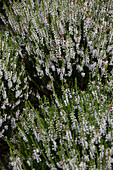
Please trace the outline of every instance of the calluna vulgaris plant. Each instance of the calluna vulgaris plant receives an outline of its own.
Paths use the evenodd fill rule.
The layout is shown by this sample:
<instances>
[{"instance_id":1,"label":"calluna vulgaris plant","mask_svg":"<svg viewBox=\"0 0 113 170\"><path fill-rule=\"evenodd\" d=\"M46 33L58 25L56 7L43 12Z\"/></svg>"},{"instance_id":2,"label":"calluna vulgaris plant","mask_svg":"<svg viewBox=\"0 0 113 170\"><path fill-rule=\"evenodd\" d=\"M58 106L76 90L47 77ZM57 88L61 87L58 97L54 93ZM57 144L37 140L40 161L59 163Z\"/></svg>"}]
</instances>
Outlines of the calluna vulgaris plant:
<instances>
[{"instance_id":1,"label":"calluna vulgaris plant","mask_svg":"<svg viewBox=\"0 0 113 170\"><path fill-rule=\"evenodd\" d=\"M10 31L7 30L4 35L0 35L0 88L1 98L0 103L1 107L0 114L0 137L4 139L6 135L10 140L9 143L12 149L11 156L11 166L18 169L18 162L21 169L34 168L46 166L52 168L66 168L82 169L86 167L94 168L112 168L112 113L113 67L113 32L112 28L113 24L113 8L112 1L101 1L57 0L21 0L21 2L9 1L10 5L9 9L4 3L7 17L5 18L1 13L0 16L4 23L10 25ZM68 103L66 95L69 89L72 96ZM49 105L44 104L44 95L48 98ZM30 110L29 103L25 104L27 100L31 102L32 110ZM61 89L68 84L69 87L63 90ZM58 150L52 150L54 144ZM84 132L85 125L89 131ZM75 84L80 90L74 89ZM15 153L18 158L14 161ZM38 130L39 139L37 136L36 129ZM15 130L18 132L16 136L14 134ZM68 134L73 137L68 139ZM61 127L57 130L57 124ZM74 83L77 78L77 84ZM91 79L92 85L89 84ZM74 129L71 127L75 124ZM54 123L50 122L54 119ZM96 143L96 138L99 138ZM65 117L62 116L63 112ZM84 120L86 123L84 126ZM18 127L16 123L18 121ZM74 163L69 163L74 161ZM14 140L15 144L13 145Z\"/></svg>"},{"instance_id":2,"label":"calluna vulgaris plant","mask_svg":"<svg viewBox=\"0 0 113 170\"><path fill-rule=\"evenodd\" d=\"M8 23L12 29L10 33L6 33L7 41L12 43L13 49L9 45L5 47L5 39L1 41L1 57L2 55L1 63L6 63L2 67L1 74L2 82L1 89L2 97L1 108L4 109L0 112L7 112L6 109L13 111L14 115L19 114L20 108L27 99L36 104L35 107L38 108L38 97L45 95L50 98L50 94L52 94L51 86L54 86L58 96L62 97L61 90L61 81L67 82L70 86L74 86L74 80L76 76L79 88L85 90L87 86L89 78L89 72L92 72L92 79L94 80L96 76L96 68L98 67L103 81L105 82L108 73L112 74L113 57L112 52L113 47L112 44L113 39L112 24L112 14L111 16L112 6L111 1L104 3L104 1L99 2L95 1L82 2L78 1L33 1L27 0L20 3L11 2L10 10L4 5L6 10L7 20L1 14L1 17L5 24ZM20 70L20 75L13 70ZM18 65L23 69L22 73ZM26 96L25 91L27 87ZM20 80L23 79L24 83ZM8 90L8 89L10 89L10 94ZM7 34L11 37L9 38ZM22 83L23 89L21 86ZM5 49L9 48L9 50Z\"/></svg>"},{"instance_id":3,"label":"calluna vulgaris plant","mask_svg":"<svg viewBox=\"0 0 113 170\"><path fill-rule=\"evenodd\" d=\"M37 169L43 167L53 169L88 169L113 169L113 144L112 146L113 138L113 113L112 115L113 108L110 103L110 101L100 80L98 80L98 83L93 82L89 84L89 88L87 92L83 91L78 91L76 87L71 89L67 87L62 86L62 90L63 94L61 100L58 99L56 94L54 93L55 102L53 102L51 107L46 97L44 103L40 99L40 107L42 111L44 118L41 118L39 113L30 103L26 102L26 107L24 111L25 115L21 114L21 122L17 124L19 132L14 136L12 138L10 142L8 142L11 149L10 164L14 169L27 169L32 168ZM9 143L12 142L12 144Z\"/></svg>"}]
</instances>

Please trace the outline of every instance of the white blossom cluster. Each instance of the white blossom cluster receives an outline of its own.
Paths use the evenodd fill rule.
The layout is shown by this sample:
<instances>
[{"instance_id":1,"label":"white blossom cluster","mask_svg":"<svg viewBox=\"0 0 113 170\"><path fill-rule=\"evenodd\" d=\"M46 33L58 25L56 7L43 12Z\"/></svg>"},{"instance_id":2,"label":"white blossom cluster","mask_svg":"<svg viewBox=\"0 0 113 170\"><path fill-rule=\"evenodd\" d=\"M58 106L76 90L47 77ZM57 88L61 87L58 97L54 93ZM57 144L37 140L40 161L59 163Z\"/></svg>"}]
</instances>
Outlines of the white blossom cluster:
<instances>
[{"instance_id":1,"label":"white blossom cluster","mask_svg":"<svg viewBox=\"0 0 113 170\"><path fill-rule=\"evenodd\" d=\"M101 69L101 76L107 74L106 66L113 66L113 60L112 56L108 63L107 56L107 51L110 55L113 50L112 45L113 34L111 26L112 22L111 16L109 16L109 10L112 10L112 8L109 1L105 3L103 1L98 3L94 1L84 2L82 1L78 3L77 0L70 3L68 1L61 3L59 7L59 1L44 1L44 4L39 6L38 2L34 5L34 3L30 0L27 2L17 3L17 5L13 4L12 5L13 10L15 15L20 17L19 24L14 21L14 16L7 11L8 21L14 30L19 33L18 39L20 48L24 42L27 33L29 41L25 45L26 50L29 55L33 52L36 58L36 63L37 76L43 78L45 73L41 70L41 66L45 67L45 71L46 75L53 79L50 72L51 67L53 72L59 67L58 64L60 59L62 62L62 57L64 61L64 68L62 73L62 68L58 68L60 69L59 75L61 80L65 79L66 76L71 76L72 72L72 66L76 63L76 68L78 72L81 72L81 76L85 77L85 72L84 74L83 66L87 66L94 76L95 69L98 67ZM90 52L85 51L80 47L81 35L81 20L85 21L84 22L83 33L87 40L87 48L89 48ZM49 51L50 54L46 54L44 50L39 48L39 42L44 46L44 38L46 47ZM82 66L79 65L76 55L80 55L82 58ZM69 23L69 33L67 34L65 28L68 21ZM91 54L93 59L97 57L98 62L91 61L90 54ZM62 56L61 55L61 47L65 52L65 56ZM54 40L50 35L50 28L54 36ZM48 20L49 14L51 17L51 26ZM107 38L106 34L106 30L110 30L110 32ZM58 8L61 15L60 18L57 13ZM72 41L71 35L74 37L75 43ZM107 15L109 19L105 20L105 15ZM104 48L108 42L107 49ZM39 7L38 10L35 7L35 5ZM55 65L54 65L53 61L57 61ZM66 33L66 39L63 38ZM95 10L92 11L93 6ZM49 63L48 59L47 55L49 56ZM12 22L10 22L10 16ZM74 46L76 46L76 52ZM72 62L72 59L76 60ZM66 73L66 69L69 71ZM35 45L36 48L34 48L34 43ZM55 53L53 52L55 48ZM46 58L46 61L43 60ZM29 27L27 26L32 25Z\"/></svg>"},{"instance_id":2,"label":"white blossom cluster","mask_svg":"<svg viewBox=\"0 0 113 170\"><path fill-rule=\"evenodd\" d=\"M0 40L2 52L2 56L0 60L0 97L1 111L0 109L1 115L1 119L2 125L8 121L9 120L13 129L16 128L16 120L19 120L19 113L17 116L17 112L20 113L17 111L13 111L13 117L7 112L7 108L9 108L9 110L13 110L17 107L21 105L21 102L24 102L25 98L27 100L26 96L29 88L27 84L28 80L28 79L26 76L25 70L25 66L22 64L22 60L19 61L19 52L15 47L15 51L11 45L14 45L7 42L10 40L9 35L5 31L4 40ZM4 132L9 129L2 126L2 130L0 133L3 135L0 135L1 136L3 137ZM4 116L5 114L5 118L4 120ZM23 93L24 91L24 95Z\"/></svg>"},{"instance_id":3,"label":"white blossom cluster","mask_svg":"<svg viewBox=\"0 0 113 170\"><path fill-rule=\"evenodd\" d=\"M72 91L68 88L65 89L62 85L63 96L61 101L56 96L55 99L57 102L54 102L51 108L46 102L42 103L41 107L45 116L43 121L39 116L39 113L34 109L31 111L26 112L26 119L22 119L20 126L24 134L25 139L24 140L27 145L32 145L29 142L29 136L32 130L32 138L33 144L32 149L36 148L32 153L32 159L36 160L37 164L41 161L41 156L42 152L43 152L48 161L46 161L47 166L52 169L53 167L57 169L58 168L65 169L84 169L89 168L89 164L93 159L93 164L90 165L90 168L96 169L96 158L98 161L98 168L100 169L107 168L112 169L113 158L112 157L113 153L112 138L113 134L112 133L113 123L113 117L112 113L113 109L112 104L111 107L108 100L107 102L107 94L103 91L103 87L98 80L95 88L98 90L94 90L94 83L89 84L90 90L88 94L84 91L79 92L74 89ZM56 161L59 157L61 160L56 162L56 166L51 160ZM80 145L82 148L82 156L78 148ZM42 142L42 147L37 143ZM106 145L108 141L112 145ZM58 101L60 107L58 107L57 103ZM27 107L25 111L29 110ZM78 113L78 118L76 117ZM99 151L97 148L98 145Z\"/></svg>"}]
</instances>

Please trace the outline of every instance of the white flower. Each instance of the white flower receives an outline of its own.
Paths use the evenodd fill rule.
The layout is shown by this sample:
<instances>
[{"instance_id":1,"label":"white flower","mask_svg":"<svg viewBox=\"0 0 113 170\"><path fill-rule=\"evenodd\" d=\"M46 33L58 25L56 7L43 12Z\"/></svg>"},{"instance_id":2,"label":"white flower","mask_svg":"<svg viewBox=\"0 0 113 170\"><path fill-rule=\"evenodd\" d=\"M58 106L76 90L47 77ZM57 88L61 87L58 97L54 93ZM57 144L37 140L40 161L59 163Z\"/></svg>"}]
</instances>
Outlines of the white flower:
<instances>
[{"instance_id":1,"label":"white flower","mask_svg":"<svg viewBox=\"0 0 113 170\"><path fill-rule=\"evenodd\" d=\"M72 68L71 63L67 63L67 69L71 69Z\"/></svg>"},{"instance_id":2,"label":"white flower","mask_svg":"<svg viewBox=\"0 0 113 170\"><path fill-rule=\"evenodd\" d=\"M20 100L18 100L15 104L15 106L19 105L20 104Z\"/></svg>"},{"instance_id":3,"label":"white flower","mask_svg":"<svg viewBox=\"0 0 113 170\"><path fill-rule=\"evenodd\" d=\"M24 134L23 136L23 140L26 142L28 142L28 140Z\"/></svg>"},{"instance_id":4,"label":"white flower","mask_svg":"<svg viewBox=\"0 0 113 170\"><path fill-rule=\"evenodd\" d=\"M48 90L52 90L53 83L51 81L48 85L47 83L47 88Z\"/></svg>"},{"instance_id":5,"label":"white flower","mask_svg":"<svg viewBox=\"0 0 113 170\"><path fill-rule=\"evenodd\" d=\"M0 138L2 138L3 137L4 129L0 132Z\"/></svg>"},{"instance_id":6,"label":"white flower","mask_svg":"<svg viewBox=\"0 0 113 170\"><path fill-rule=\"evenodd\" d=\"M113 74L113 68L110 73L111 73L112 76Z\"/></svg>"},{"instance_id":7,"label":"white flower","mask_svg":"<svg viewBox=\"0 0 113 170\"><path fill-rule=\"evenodd\" d=\"M12 78L13 82L15 83L17 79L17 74L14 74Z\"/></svg>"},{"instance_id":8,"label":"white flower","mask_svg":"<svg viewBox=\"0 0 113 170\"><path fill-rule=\"evenodd\" d=\"M30 167L30 163L29 160L27 160L27 163Z\"/></svg>"},{"instance_id":9,"label":"white flower","mask_svg":"<svg viewBox=\"0 0 113 170\"><path fill-rule=\"evenodd\" d=\"M11 117L12 116L8 116L7 119L9 120Z\"/></svg>"},{"instance_id":10,"label":"white flower","mask_svg":"<svg viewBox=\"0 0 113 170\"><path fill-rule=\"evenodd\" d=\"M77 51L78 55L80 55L82 58L84 56L84 52L79 50Z\"/></svg>"},{"instance_id":11,"label":"white flower","mask_svg":"<svg viewBox=\"0 0 113 170\"><path fill-rule=\"evenodd\" d=\"M2 125L3 120L1 116L0 118L0 128Z\"/></svg>"},{"instance_id":12,"label":"white flower","mask_svg":"<svg viewBox=\"0 0 113 170\"><path fill-rule=\"evenodd\" d=\"M22 90L18 91L20 90L16 91L16 95L15 96L16 98L19 97L22 92Z\"/></svg>"},{"instance_id":13,"label":"white flower","mask_svg":"<svg viewBox=\"0 0 113 170\"><path fill-rule=\"evenodd\" d=\"M49 70L47 66L45 69L46 75L49 75Z\"/></svg>"},{"instance_id":14,"label":"white flower","mask_svg":"<svg viewBox=\"0 0 113 170\"><path fill-rule=\"evenodd\" d=\"M4 89L3 94L3 99L6 99L6 95L7 97L6 92Z\"/></svg>"},{"instance_id":15,"label":"white flower","mask_svg":"<svg viewBox=\"0 0 113 170\"><path fill-rule=\"evenodd\" d=\"M101 75L103 76L105 73L105 68L101 68Z\"/></svg>"},{"instance_id":16,"label":"white flower","mask_svg":"<svg viewBox=\"0 0 113 170\"><path fill-rule=\"evenodd\" d=\"M89 155L85 155L85 158L84 158L86 162L87 162L91 161L89 159Z\"/></svg>"},{"instance_id":17,"label":"white flower","mask_svg":"<svg viewBox=\"0 0 113 170\"><path fill-rule=\"evenodd\" d=\"M16 128L16 125L15 118L11 118L11 124L12 128Z\"/></svg>"},{"instance_id":18,"label":"white flower","mask_svg":"<svg viewBox=\"0 0 113 170\"><path fill-rule=\"evenodd\" d=\"M55 141L53 141L54 146L53 150L56 151L57 145Z\"/></svg>"},{"instance_id":19,"label":"white flower","mask_svg":"<svg viewBox=\"0 0 113 170\"><path fill-rule=\"evenodd\" d=\"M0 75L2 78L3 74L3 73L0 69Z\"/></svg>"},{"instance_id":20,"label":"white flower","mask_svg":"<svg viewBox=\"0 0 113 170\"><path fill-rule=\"evenodd\" d=\"M51 67L54 72L55 70L55 66L53 64Z\"/></svg>"},{"instance_id":21,"label":"white flower","mask_svg":"<svg viewBox=\"0 0 113 170\"><path fill-rule=\"evenodd\" d=\"M64 75L65 71L65 67L62 68L62 72Z\"/></svg>"},{"instance_id":22,"label":"white flower","mask_svg":"<svg viewBox=\"0 0 113 170\"><path fill-rule=\"evenodd\" d=\"M58 76L61 71L60 68L57 68L57 70Z\"/></svg>"},{"instance_id":23,"label":"white flower","mask_svg":"<svg viewBox=\"0 0 113 170\"><path fill-rule=\"evenodd\" d=\"M4 129L8 130L8 125L6 125L5 124Z\"/></svg>"},{"instance_id":24,"label":"white flower","mask_svg":"<svg viewBox=\"0 0 113 170\"><path fill-rule=\"evenodd\" d=\"M77 65L76 68L80 73L83 69L80 65Z\"/></svg>"},{"instance_id":25,"label":"white flower","mask_svg":"<svg viewBox=\"0 0 113 170\"><path fill-rule=\"evenodd\" d=\"M111 132L109 132L106 136L106 141L109 141L112 137Z\"/></svg>"},{"instance_id":26,"label":"white flower","mask_svg":"<svg viewBox=\"0 0 113 170\"><path fill-rule=\"evenodd\" d=\"M85 73L81 73L81 76L84 77L85 77Z\"/></svg>"},{"instance_id":27,"label":"white flower","mask_svg":"<svg viewBox=\"0 0 113 170\"><path fill-rule=\"evenodd\" d=\"M90 70L94 70L96 66L96 62L95 62L90 66Z\"/></svg>"},{"instance_id":28,"label":"white flower","mask_svg":"<svg viewBox=\"0 0 113 170\"><path fill-rule=\"evenodd\" d=\"M10 80L8 80L8 84L9 90L12 86L12 81Z\"/></svg>"},{"instance_id":29,"label":"white flower","mask_svg":"<svg viewBox=\"0 0 113 170\"><path fill-rule=\"evenodd\" d=\"M104 65L107 65L108 63L108 61L104 62Z\"/></svg>"},{"instance_id":30,"label":"white flower","mask_svg":"<svg viewBox=\"0 0 113 170\"><path fill-rule=\"evenodd\" d=\"M100 69L102 65L102 60L100 59L98 59L98 65Z\"/></svg>"},{"instance_id":31,"label":"white flower","mask_svg":"<svg viewBox=\"0 0 113 170\"><path fill-rule=\"evenodd\" d=\"M86 168L86 163L82 162L79 164L79 166L81 170L85 170Z\"/></svg>"},{"instance_id":32,"label":"white flower","mask_svg":"<svg viewBox=\"0 0 113 170\"><path fill-rule=\"evenodd\" d=\"M68 71L68 76L70 77L72 73L72 70Z\"/></svg>"},{"instance_id":33,"label":"white flower","mask_svg":"<svg viewBox=\"0 0 113 170\"><path fill-rule=\"evenodd\" d=\"M72 141L72 136L71 131L67 130L66 131L66 138L68 141L68 143L71 139Z\"/></svg>"},{"instance_id":34,"label":"white flower","mask_svg":"<svg viewBox=\"0 0 113 170\"><path fill-rule=\"evenodd\" d=\"M6 109L5 105L2 105L1 107L2 109Z\"/></svg>"},{"instance_id":35,"label":"white flower","mask_svg":"<svg viewBox=\"0 0 113 170\"><path fill-rule=\"evenodd\" d=\"M17 110L16 115L16 119L18 119L20 112L20 110Z\"/></svg>"},{"instance_id":36,"label":"white flower","mask_svg":"<svg viewBox=\"0 0 113 170\"><path fill-rule=\"evenodd\" d=\"M33 159L37 159L36 160L38 164L41 160L40 155L38 153L40 152L37 152L37 148L36 150L33 150Z\"/></svg>"},{"instance_id":37,"label":"white flower","mask_svg":"<svg viewBox=\"0 0 113 170\"><path fill-rule=\"evenodd\" d=\"M60 80L63 80L63 74L61 72L60 76Z\"/></svg>"}]
</instances>

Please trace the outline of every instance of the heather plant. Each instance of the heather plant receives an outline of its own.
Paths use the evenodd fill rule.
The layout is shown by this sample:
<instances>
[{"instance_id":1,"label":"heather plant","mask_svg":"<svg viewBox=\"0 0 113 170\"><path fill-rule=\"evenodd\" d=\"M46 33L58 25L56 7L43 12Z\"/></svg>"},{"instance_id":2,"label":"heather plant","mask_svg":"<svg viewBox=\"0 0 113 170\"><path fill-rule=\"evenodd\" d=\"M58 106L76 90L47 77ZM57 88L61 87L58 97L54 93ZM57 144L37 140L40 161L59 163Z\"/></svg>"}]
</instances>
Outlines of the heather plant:
<instances>
[{"instance_id":1,"label":"heather plant","mask_svg":"<svg viewBox=\"0 0 113 170\"><path fill-rule=\"evenodd\" d=\"M28 100L38 108L38 99L44 95L49 98L51 103L50 95L52 95L52 85L54 87L58 97L62 97L61 85L62 80L66 83L68 83L70 87L74 86L74 79L77 78L78 86L81 90L87 89L89 78L89 74L90 72L92 81L96 79L96 68L99 67L99 74L101 75L102 81L105 84L108 78L107 74L112 75L113 56L112 54L113 48L112 44L113 40L112 21L112 5L111 1L104 2L104 1L74 1L64 0L58 1L50 1L52 0L44 1L22 0L21 2L9 1L10 6L4 4L4 8L6 11L6 17L0 14L2 21L10 27L10 31L8 32L12 46L10 50L12 58L18 58L18 60L14 59L10 62L8 58L10 54L7 49L5 57L2 57L3 63L10 66L9 67L14 65L13 69L20 64L20 74L24 72L22 76L24 80L20 80L20 77L18 78L19 84L25 85L28 90L26 91ZM15 103L22 108L22 103L20 102L21 94L24 95L24 91L20 85L20 89L16 88L16 92L13 87L12 87L10 96L15 93L13 97L4 101L4 90L8 89L7 84L7 77L4 76L1 88L2 98L2 112L6 113L6 105L10 105L12 111L15 107ZM10 76L8 86L13 86L12 73L14 72L7 71ZM7 73L3 65L1 71ZM18 93L18 101L13 99L16 97L16 93ZM1 56L4 52L4 48L1 48ZM4 47L4 40L1 40L1 43ZM10 101L14 101L14 103L10 103ZM23 71L21 73L21 67ZM16 109L18 115L18 109ZM14 74L19 74L15 72Z\"/></svg>"},{"instance_id":2,"label":"heather plant","mask_svg":"<svg viewBox=\"0 0 113 170\"><path fill-rule=\"evenodd\" d=\"M28 79L26 75L25 69L25 65L21 63L23 62L22 61L19 57L18 52L20 50L18 44L14 44L9 36L9 32L7 30L4 34L4 36L3 37L1 33L0 42L0 56L1 54L0 63L0 107L0 138L4 137L4 134L8 136L10 136L11 130L11 126L14 130L16 126L16 120L20 119L19 118L19 115L22 110L24 106L25 100L27 100L28 96L28 92L27 79ZM7 132L8 128L10 130Z\"/></svg>"},{"instance_id":3,"label":"heather plant","mask_svg":"<svg viewBox=\"0 0 113 170\"><path fill-rule=\"evenodd\" d=\"M4 8L6 11L6 16L0 14L1 19L8 27L5 32L0 34L0 94L0 103L1 107L0 114L0 136L3 140L5 136L12 139L11 143L13 142L14 132L18 132L17 123L18 121L18 126L22 123L26 113L25 109L29 108L29 104L25 104L28 99L37 115L39 113L41 117L41 121L45 119L44 115L46 114L41 107L45 95L48 99L50 111L55 102L54 94L56 94L58 101L62 99L63 100L64 91L62 91L62 81L64 86L68 85L70 89L75 87L75 77L77 80L77 85L81 96L82 92L89 95L91 100L94 101L89 92L88 92L89 86L88 82L91 80L93 84L92 88L96 89L93 93L97 98L97 91L99 90L98 81L102 86L102 94L105 93L101 97L105 104L104 109L106 114L106 105L111 104L108 110L112 111L112 100L113 96L112 92L113 82L113 38L112 21L113 17L112 13L113 9L112 1L106 1L102 0L101 2L97 0L95 1L61 0L54 1L56 0L21 0L21 3L17 0L17 2L9 0L9 6L4 4ZM91 105L92 109L90 109L92 113L93 105L98 108L98 100ZM42 153L43 160L47 163L46 156ZM31 167L37 162L32 160ZM23 157L19 155L18 159L22 161ZM26 160L21 165L26 167ZM83 149L80 144L78 151ZM60 114L58 106L56 111ZM106 147L111 148L105 142ZM26 149L26 155L30 152ZM40 166L44 167L40 161ZM16 153L12 151L12 155ZM81 153L79 162L81 161ZM42 102L40 105L40 98ZM52 166L54 166L50 159ZM54 108L51 112L54 112ZM99 162L96 159L95 162ZM20 135L19 142L21 137Z\"/></svg>"},{"instance_id":4,"label":"heather plant","mask_svg":"<svg viewBox=\"0 0 113 170\"><path fill-rule=\"evenodd\" d=\"M72 86L74 85L74 78L76 77L78 81L78 85L82 90L86 88L88 83L89 77L89 72L92 72L92 79L96 78L95 71L97 64L103 81L107 78L105 76L108 71L112 75L112 59L113 61L112 54L113 47L112 44L112 34L113 36L112 27L112 14L111 16L112 6L111 1L104 2L104 1L99 2L99 1L67 1L50 1L52 0L44 1L36 1L30 0L24 1L24 0L20 3L10 2L10 10L4 5L7 12L7 16L8 20L3 19L5 23L7 23L10 25L15 36L14 35L13 41L18 44L21 50L19 58L23 58L23 62L25 63L25 69L31 80L29 80L29 88L34 87L34 93L36 94L38 88L40 94L45 94L45 90L48 97L51 90L51 86L54 85L58 95L60 96L61 87L61 80L63 80Z\"/></svg>"},{"instance_id":5,"label":"heather plant","mask_svg":"<svg viewBox=\"0 0 113 170\"><path fill-rule=\"evenodd\" d=\"M13 137L10 142L8 141L10 148L10 166L14 169L66 169L113 169L113 113L112 115L113 108L113 104L111 104L108 96L105 90L105 86L102 85L100 80L98 80L98 83L92 82L89 83L87 92L78 90L77 85L73 88L69 89L68 84L65 88L62 84L62 90L63 94L61 99L58 99L53 87L54 99L51 107L47 98L45 96L45 101L40 100L40 108L43 114L44 118L41 118L39 112L29 103L31 102L26 102L26 107L24 111L25 115L21 114L21 122L17 124L18 132ZM112 88L108 89L112 91Z\"/></svg>"}]
</instances>

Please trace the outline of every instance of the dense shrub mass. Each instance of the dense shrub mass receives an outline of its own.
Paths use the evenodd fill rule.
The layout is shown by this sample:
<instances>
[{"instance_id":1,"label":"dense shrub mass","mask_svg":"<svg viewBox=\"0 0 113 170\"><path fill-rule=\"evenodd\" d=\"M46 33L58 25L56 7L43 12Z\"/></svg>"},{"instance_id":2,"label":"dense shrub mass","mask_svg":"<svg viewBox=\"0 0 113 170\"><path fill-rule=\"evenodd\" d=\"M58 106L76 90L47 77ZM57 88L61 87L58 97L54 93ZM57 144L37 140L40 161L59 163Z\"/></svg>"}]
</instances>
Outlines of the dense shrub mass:
<instances>
[{"instance_id":1,"label":"dense shrub mass","mask_svg":"<svg viewBox=\"0 0 113 170\"><path fill-rule=\"evenodd\" d=\"M66 169L84 169L88 168L93 169L97 168L101 169L106 168L112 169L113 165L113 148L112 144L113 120L112 112L113 108L113 96L112 92L113 88L113 15L113 4L111 0L103 1L65 0L37 0L21 0L21 2L9 1L10 6L4 5L5 15L0 14L1 19L7 27L5 33L0 35L0 103L1 107L0 114L0 138L6 140L6 137L11 150L10 155L10 167L18 169L41 168L44 166L51 169L57 168ZM47 97L47 103L45 100Z\"/></svg>"},{"instance_id":2,"label":"dense shrub mass","mask_svg":"<svg viewBox=\"0 0 113 170\"><path fill-rule=\"evenodd\" d=\"M20 123L18 123L18 127L19 131L10 141L15 145L11 146L10 143L11 149L10 165L15 169L29 169L29 166L33 168L38 169L38 167L48 167L51 169L88 169L86 168L95 169L112 169L113 161L113 148L112 144L113 126L113 117L112 113L113 109L110 104L109 100L105 100L107 99L107 95L103 86L99 80L98 83L92 82L92 84L89 84L90 87L87 92L83 91L78 91L76 87L72 89L62 87L63 96L60 101L54 93L55 104L53 101L52 108L49 103L45 98L44 104L40 99L40 107L42 111L44 118L42 119L37 111L27 102L25 110L25 117L21 113L22 118Z\"/></svg>"}]
</instances>

